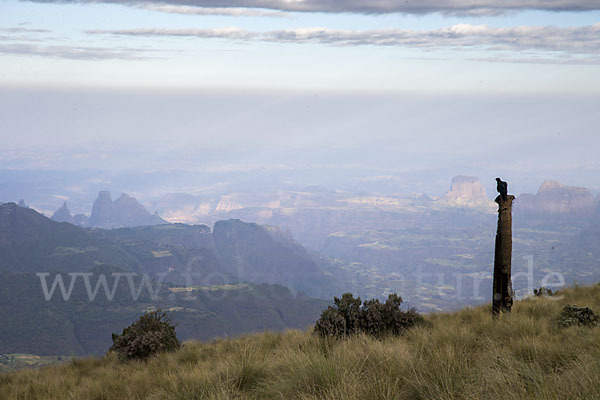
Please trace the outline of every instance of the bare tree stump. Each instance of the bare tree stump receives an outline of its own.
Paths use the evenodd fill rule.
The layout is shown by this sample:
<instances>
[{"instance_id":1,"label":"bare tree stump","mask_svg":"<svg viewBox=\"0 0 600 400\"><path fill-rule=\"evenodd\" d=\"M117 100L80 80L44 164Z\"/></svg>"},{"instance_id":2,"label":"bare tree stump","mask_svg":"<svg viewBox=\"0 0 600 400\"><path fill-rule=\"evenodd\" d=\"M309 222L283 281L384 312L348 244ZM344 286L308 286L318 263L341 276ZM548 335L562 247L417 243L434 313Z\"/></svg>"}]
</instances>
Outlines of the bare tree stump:
<instances>
[{"instance_id":1,"label":"bare tree stump","mask_svg":"<svg viewBox=\"0 0 600 400\"><path fill-rule=\"evenodd\" d=\"M493 290L492 313L495 318L502 312L510 312L513 304L513 293L511 277L512 237L512 204L515 197L509 194L504 201L500 195L494 201L499 204L498 217L498 223L495 244L495 253L493 283Z\"/></svg>"}]
</instances>

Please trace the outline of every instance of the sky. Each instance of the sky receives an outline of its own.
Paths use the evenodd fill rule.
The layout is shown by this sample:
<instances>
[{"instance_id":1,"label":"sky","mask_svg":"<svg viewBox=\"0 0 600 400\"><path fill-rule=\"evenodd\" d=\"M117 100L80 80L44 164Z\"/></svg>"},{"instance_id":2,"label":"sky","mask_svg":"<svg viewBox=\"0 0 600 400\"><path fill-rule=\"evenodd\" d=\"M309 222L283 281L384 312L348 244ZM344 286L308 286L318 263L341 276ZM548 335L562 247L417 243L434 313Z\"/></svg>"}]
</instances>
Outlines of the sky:
<instances>
[{"instance_id":1,"label":"sky","mask_svg":"<svg viewBox=\"0 0 600 400\"><path fill-rule=\"evenodd\" d=\"M2 59L0 85L112 87L292 89L513 92L552 92L599 93L600 81L597 77L600 60L600 7L595 0L527 0L523 1L489 0L476 2L461 0L396 1L256 0L233 1L169 0L164 2L115 0L111 1L39 1L3 0L0 6L0 52ZM258 4L272 8L253 8Z\"/></svg>"},{"instance_id":2,"label":"sky","mask_svg":"<svg viewBox=\"0 0 600 400\"><path fill-rule=\"evenodd\" d=\"M600 112L600 3L596 0L376 0L278 0L52 1L1 0L0 13L0 169L75 170L85 168L100 170L244 170L364 166L385 176L415 171L439 171L445 189L448 177L457 174L495 176L497 172L523 182L522 189L531 192L544 178L558 178L597 190Z\"/></svg>"}]
</instances>

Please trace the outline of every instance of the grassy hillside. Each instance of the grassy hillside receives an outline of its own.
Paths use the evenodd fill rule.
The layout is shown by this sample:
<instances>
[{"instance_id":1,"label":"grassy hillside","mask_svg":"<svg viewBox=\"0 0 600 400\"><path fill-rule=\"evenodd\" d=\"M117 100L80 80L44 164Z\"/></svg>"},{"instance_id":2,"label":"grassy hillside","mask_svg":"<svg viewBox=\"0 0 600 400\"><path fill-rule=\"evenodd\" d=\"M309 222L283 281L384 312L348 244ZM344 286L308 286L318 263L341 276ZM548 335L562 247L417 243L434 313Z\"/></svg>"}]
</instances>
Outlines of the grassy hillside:
<instances>
[{"instance_id":1,"label":"grassy hillside","mask_svg":"<svg viewBox=\"0 0 600 400\"><path fill-rule=\"evenodd\" d=\"M70 300L65 302L59 293L50 301L46 301L40 287L40 278L30 274L0 272L1 291L0 299L0 353L29 353L43 356L60 355L100 355L105 353L112 344L111 333L119 333L146 311L156 308L167 309L178 327L178 335L181 340L192 339L205 340L225 336L237 336L243 333L263 331L267 329L279 331L289 328L304 328L312 324L329 302L300 295L294 296L289 289L279 285L253 284L198 286L188 288L171 286L162 290L156 300L152 300L145 289L137 301L133 301L126 282L118 286L113 300L109 301L100 295L91 303L82 280L74 287ZM140 284L138 278L135 282L136 289ZM99 267L95 271L101 272L106 270Z\"/></svg>"},{"instance_id":2,"label":"grassy hillside","mask_svg":"<svg viewBox=\"0 0 600 400\"><path fill-rule=\"evenodd\" d=\"M307 332L263 333L232 340L220 340L207 344L188 342L176 353L161 355L147 362L120 363L113 355L100 359L78 360L56 367L0 375L0 398L21 399L234 399L582 399L600 398L600 327L558 327L556 320L564 304L576 304L600 311L600 284L592 287L575 287L558 293L564 298L533 298L515 303L512 314L493 322L488 306L451 313L426 316L430 324L413 329L403 336L380 341L361 336L342 341L325 341Z\"/></svg>"}]
</instances>

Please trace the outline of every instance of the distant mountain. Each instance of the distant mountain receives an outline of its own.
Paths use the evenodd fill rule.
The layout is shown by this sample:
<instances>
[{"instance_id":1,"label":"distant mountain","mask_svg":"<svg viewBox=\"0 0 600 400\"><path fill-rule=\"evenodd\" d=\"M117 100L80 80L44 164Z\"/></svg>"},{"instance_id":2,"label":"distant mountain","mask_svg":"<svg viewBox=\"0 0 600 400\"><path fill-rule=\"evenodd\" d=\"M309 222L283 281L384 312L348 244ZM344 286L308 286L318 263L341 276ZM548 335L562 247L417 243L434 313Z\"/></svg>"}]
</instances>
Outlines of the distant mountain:
<instances>
[{"instance_id":1,"label":"distant mountain","mask_svg":"<svg viewBox=\"0 0 600 400\"><path fill-rule=\"evenodd\" d=\"M91 214L89 217L83 214L72 215L68 207L66 202L53 214L52 219L58 222L66 222L85 227L95 227L107 229L126 227L145 226L167 224L168 222L163 219L157 214L151 215L145 207L134 198L124 193L117 199L113 201L108 191L101 191L98 196L93 205Z\"/></svg>"},{"instance_id":2,"label":"distant mountain","mask_svg":"<svg viewBox=\"0 0 600 400\"><path fill-rule=\"evenodd\" d=\"M66 200L61 207L52 215L51 219L57 222L67 222L72 224L76 224L75 223L74 219L67 205Z\"/></svg>"},{"instance_id":3,"label":"distant mountain","mask_svg":"<svg viewBox=\"0 0 600 400\"><path fill-rule=\"evenodd\" d=\"M168 223L164 220L159 216L150 214L143 205L133 198L124 193L116 200L112 201L109 191L100 191L98 197L94 203L89 221L90 226L110 229L114 228L151 225L158 225Z\"/></svg>"},{"instance_id":4,"label":"distant mountain","mask_svg":"<svg viewBox=\"0 0 600 400\"><path fill-rule=\"evenodd\" d=\"M359 214L384 211L389 212L405 212L409 210L425 213L447 207L461 206L473 208L489 213L495 213L496 205L488 198L484 187L476 177L457 176L453 179L450 191L443 197L431 196L421 193L385 195L376 193L353 192L327 189L319 187L305 187L294 190L228 192L198 196L182 193L167 194L155 204L155 208L162 217L173 223L211 223L226 219L239 219L263 224L290 227L286 223L293 219L293 224L303 223L308 231L328 223L322 219L322 214ZM320 215L310 221L305 218L307 214ZM296 238L301 236L297 229L291 229Z\"/></svg>"},{"instance_id":5,"label":"distant mountain","mask_svg":"<svg viewBox=\"0 0 600 400\"><path fill-rule=\"evenodd\" d=\"M548 219L548 218L577 219L586 219L592 216L596 213L597 202L591 193L587 188L570 186L564 185L556 181L548 180L543 183L538 190L537 194L521 194L516 200L514 210L516 215L526 217Z\"/></svg>"},{"instance_id":6,"label":"distant mountain","mask_svg":"<svg viewBox=\"0 0 600 400\"><path fill-rule=\"evenodd\" d=\"M441 198L441 200L452 204L470 206L485 205L489 205L490 201L486 193L486 190L477 177L463 176L455 176L452 180L451 187L448 193Z\"/></svg>"},{"instance_id":7,"label":"distant mountain","mask_svg":"<svg viewBox=\"0 0 600 400\"><path fill-rule=\"evenodd\" d=\"M61 207L52 215L51 219L57 222L66 222L83 227L87 227L89 224L89 217L83 214L72 215L67 205L66 200Z\"/></svg>"},{"instance_id":8,"label":"distant mountain","mask_svg":"<svg viewBox=\"0 0 600 400\"><path fill-rule=\"evenodd\" d=\"M39 272L40 268L59 271L86 271L98 265L108 265L128 271L152 274L167 273L166 281L182 284L186 273L191 272L200 277L200 282L204 284L210 283L207 279L212 276L222 276L218 283L248 281L258 283L273 283L285 285L296 291L303 291L310 295L328 298L331 293L321 293L333 281L317 265L316 260L291 238L276 228L247 223L237 220L216 222L213 233L208 226L175 224L102 230L86 229L67 223L57 223L33 210L17 207L14 203L0 204L0 268L17 272Z\"/></svg>"},{"instance_id":9,"label":"distant mountain","mask_svg":"<svg viewBox=\"0 0 600 400\"><path fill-rule=\"evenodd\" d=\"M11 270L17 272L36 272L46 268L60 270L64 268L72 268L83 263L92 265L106 245L106 241L101 242L80 228L68 223L58 223L40 214L33 209L20 207L13 203L0 204L0 270ZM94 258L88 258L84 249L93 247L95 251ZM68 263L63 262L63 254L70 254ZM78 249L69 253L68 249ZM110 261L112 256L105 260ZM102 254L99 259L103 259Z\"/></svg>"},{"instance_id":10,"label":"distant mountain","mask_svg":"<svg viewBox=\"0 0 600 400\"><path fill-rule=\"evenodd\" d=\"M103 353L109 347L111 333L120 331L146 310L160 308L169 310L178 324L178 331L182 339L195 338L202 339L268 329L303 328L313 323L328 302L309 298L302 294L295 295L285 286L259 283L288 283L297 290L304 288L317 290L329 279L301 247L276 229L235 221L220 223L214 236L209 227L174 224L108 230L86 229L64 222L60 223L45 217L34 210L8 203L0 205L0 321L0 353L23 352L43 355ZM47 274L47 289L52 287L57 274L61 274L66 290L74 281L71 297L68 301L63 300L60 285L55 287L55 294L49 302L45 298L41 279L36 273ZM101 274L107 278L108 289L115 288L114 297L110 301L99 283ZM142 284L144 278L158 295L153 299ZM139 298L133 300L130 286L143 289ZM89 301L89 290L98 289L96 300ZM130 274L132 278L123 277L119 283L114 274ZM83 284L89 279L89 288Z\"/></svg>"}]
</instances>

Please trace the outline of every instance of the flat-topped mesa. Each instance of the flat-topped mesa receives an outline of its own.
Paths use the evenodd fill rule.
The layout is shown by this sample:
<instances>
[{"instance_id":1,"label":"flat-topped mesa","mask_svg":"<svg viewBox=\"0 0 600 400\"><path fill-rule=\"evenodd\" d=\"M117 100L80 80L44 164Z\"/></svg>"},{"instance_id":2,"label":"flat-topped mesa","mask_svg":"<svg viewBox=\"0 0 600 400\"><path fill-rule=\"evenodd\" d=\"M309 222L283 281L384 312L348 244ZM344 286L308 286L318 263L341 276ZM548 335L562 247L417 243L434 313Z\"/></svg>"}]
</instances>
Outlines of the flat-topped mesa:
<instances>
[{"instance_id":1,"label":"flat-topped mesa","mask_svg":"<svg viewBox=\"0 0 600 400\"><path fill-rule=\"evenodd\" d=\"M450 191L442 197L442 199L451 203L464 205L477 204L488 204L489 200L484 187L481 183L478 177L462 176L455 176L452 180Z\"/></svg>"},{"instance_id":2,"label":"flat-topped mesa","mask_svg":"<svg viewBox=\"0 0 600 400\"><path fill-rule=\"evenodd\" d=\"M523 194L519 196L516 203L515 212L519 214L528 215L561 216L578 217L582 217L586 218L595 214L597 203L592 194L587 188L564 185L554 180L546 180L539 188L537 194Z\"/></svg>"}]
</instances>

